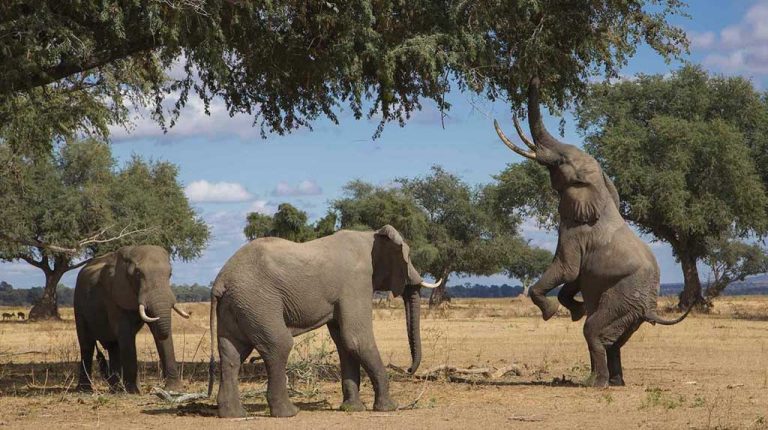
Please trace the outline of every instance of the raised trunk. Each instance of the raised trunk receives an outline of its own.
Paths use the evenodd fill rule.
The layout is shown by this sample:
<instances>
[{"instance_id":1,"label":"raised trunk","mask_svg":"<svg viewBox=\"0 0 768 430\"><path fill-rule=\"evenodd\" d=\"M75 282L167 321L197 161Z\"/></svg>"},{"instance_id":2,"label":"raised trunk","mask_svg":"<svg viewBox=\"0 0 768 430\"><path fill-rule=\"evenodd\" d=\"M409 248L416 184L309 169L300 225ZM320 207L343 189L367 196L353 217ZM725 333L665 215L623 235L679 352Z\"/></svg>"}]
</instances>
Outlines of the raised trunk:
<instances>
[{"instance_id":1,"label":"raised trunk","mask_svg":"<svg viewBox=\"0 0 768 430\"><path fill-rule=\"evenodd\" d=\"M429 301L429 308L432 309L436 308L446 301L451 299L450 298L446 290L448 275L446 274L442 276L442 281L439 286L433 289L432 290Z\"/></svg>"},{"instance_id":2,"label":"raised trunk","mask_svg":"<svg viewBox=\"0 0 768 430\"><path fill-rule=\"evenodd\" d=\"M60 320L57 301L57 288L61 279L66 271L59 268L51 271L45 270L46 282L42 297L34 304L30 311L28 319L32 320Z\"/></svg>"},{"instance_id":3,"label":"raised trunk","mask_svg":"<svg viewBox=\"0 0 768 430\"><path fill-rule=\"evenodd\" d=\"M420 364L422 351L421 351L420 328L420 305L421 299L419 286L407 286L404 292L403 297L405 309L407 328L407 332L412 361L410 368L408 370L409 373L415 373Z\"/></svg>"},{"instance_id":4,"label":"raised trunk","mask_svg":"<svg viewBox=\"0 0 768 430\"><path fill-rule=\"evenodd\" d=\"M528 113L529 127L535 144L551 149L563 144L549 133L545 127L542 118L540 110L539 88L540 82L538 78L534 78L529 82L528 101ZM540 157L541 155L537 149L537 157Z\"/></svg>"},{"instance_id":5,"label":"raised trunk","mask_svg":"<svg viewBox=\"0 0 768 430\"><path fill-rule=\"evenodd\" d=\"M678 308L682 310L687 309L696 302L702 299L702 289L697 266L697 259L692 255L676 250L681 263L684 279L684 286L683 290L680 294L679 299Z\"/></svg>"}]
</instances>

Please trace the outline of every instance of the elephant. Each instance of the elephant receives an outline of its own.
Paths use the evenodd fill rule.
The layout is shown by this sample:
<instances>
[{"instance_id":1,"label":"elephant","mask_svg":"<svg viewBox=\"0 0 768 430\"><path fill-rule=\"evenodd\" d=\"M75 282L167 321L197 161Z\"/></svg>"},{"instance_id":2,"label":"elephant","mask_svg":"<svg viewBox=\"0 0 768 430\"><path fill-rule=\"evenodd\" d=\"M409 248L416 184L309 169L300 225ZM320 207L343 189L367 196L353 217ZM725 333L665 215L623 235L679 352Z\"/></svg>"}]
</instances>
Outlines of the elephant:
<instances>
[{"instance_id":1,"label":"elephant","mask_svg":"<svg viewBox=\"0 0 768 430\"><path fill-rule=\"evenodd\" d=\"M115 251L93 259L82 268L77 277L74 295L74 310L77 334L81 354L78 389L82 391L92 391L91 374L94 349L96 349L100 369L114 393L122 388L129 393L141 393L137 381L137 357L135 336L145 323L149 325L159 356L166 389L175 391L181 387L174 351L171 326L171 309L186 319L190 315L177 306L174 294L170 287L171 266L168 252L162 247L151 245L124 246ZM109 363L96 346L97 340L108 351Z\"/></svg>"},{"instance_id":2,"label":"elephant","mask_svg":"<svg viewBox=\"0 0 768 430\"><path fill-rule=\"evenodd\" d=\"M20 311L16 313L19 320L25 320L25 313Z\"/></svg>"},{"instance_id":3,"label":"elephant","mask_svg":"<svg viewBox=\"0 0 768 430\"><path fill-rule=\"evenodd\" d=\"M406 323L411 356L410 373L415 372L421 361L421 345L419 328L421 287L433 288L439 285L425 282L411 263L408 246L396 229L387 225L376 231L357 231L341 230L329 236L302 243L271 237L257 239L243 246L227 261L214 281L211 296L211 365L208 394L212 393L214 361L214 327L218 317L217 335L220 364L220 383L217 399L219 417L244 417L245 411L239 398L238 377L241 364L255 347L265 363L268 375L267 400L272 417L288 417L297 415L298 409L289 399L286 383L286 366L294 337L325 325L338 351L341 369L343 400L341 410L362 411L366 409L359 397L361 364L371 380L375 394L373 409L377 411L389 411L397 409L397 403L390 397L387 374L374 339L372 324L372 296L375 291L391 291L395 297L402 295L405 305Z\"/></svg>"},{"instance_id":4,"label":"elephant","mask_svg":"<svg viewBox=\"0 0 768 430\"><path fill-rule=\"evenodd\" d=\"M660 283L659 268L650 247L631 230L619 212L619 197L613 183L593 157L574 146L560 142L551 135L544 126L539 108L539 79L535 76L530 82L528 93L528 118L532 141L525 134L517 119L513 118L516 131L529 150L518 147L507 138L495 120L494 127L501 141L516 153L537 162L548 169L552 188L559 194L559 219L557 248L552 262L531 289L530 297L541 311L544 321L549 319L558 311L558 300L569 309L573 320L577 320L586 315L583 333L589 349L592 372L586 383L596 387L624 385L621 357L621 348L643 322L667 325L679 323L689 314L690 308L676 320L663 320L656 314L657 300ZM563 284L557 300L546 297L546 293ZM576 301L574 297L581 290L583 302Z\"/></svg>"}]
</instances>

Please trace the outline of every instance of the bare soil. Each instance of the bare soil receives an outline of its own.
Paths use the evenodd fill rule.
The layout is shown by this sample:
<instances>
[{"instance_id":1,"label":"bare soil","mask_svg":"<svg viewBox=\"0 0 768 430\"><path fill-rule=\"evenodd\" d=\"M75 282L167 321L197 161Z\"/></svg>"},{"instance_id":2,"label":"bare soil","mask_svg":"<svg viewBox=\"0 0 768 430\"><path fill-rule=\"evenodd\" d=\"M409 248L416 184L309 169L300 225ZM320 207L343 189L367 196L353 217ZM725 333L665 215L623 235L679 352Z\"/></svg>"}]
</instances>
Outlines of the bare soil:
<instances>
[{"instance_id":1,"label":"bare soil","mask_svg":"<svg viewBox=\"0 0 768 430\"><path fill-rule=\"evenodd\" d=\"M544 323L528 300L509 299L455 300L449 308L423 313L422 332L424 355L420 373L442 364L460 367L501 368L515 365L521 374L496 378L471 378L420 380L392 372L392 393L404 409L390 413L367 412L347 413L336 410L342 401L335 352L327 332L322 329L296 339L289 375L301 413L292 419L275 419L267 416L263 367L257 357L244 367L240 387L249 416L245 421L215 418L215 399L203 399L180 405L168 403L149 392L159 381L156 351L149 332L145 328L136 339L141 361L142 395L109 394L103 381L97 380L94 394L73 393L79 354L71 309L64 308L62 322L0 322L0 427L9 428L211 428L439 428L550 428L768 429L768 297L742 297L719 300L712 315L693 315L676 327L643 326L622 350L627 387L603 389L586 388L579 385L589 373L589 360L582 334L582 322L574 323L564 314ZM185 305L194 314L190 320L173 317L177 359L181 362L188 392L205 392L209 351L207 303ZM376 309L373 316L377 342L385 362L407 368L409 358L402 304L398 302L387 308ZM373 402L370 384L366 379L361 393L369 408ZM0 308L1 312L22 309Z\"/></svg>"}]
</instances>

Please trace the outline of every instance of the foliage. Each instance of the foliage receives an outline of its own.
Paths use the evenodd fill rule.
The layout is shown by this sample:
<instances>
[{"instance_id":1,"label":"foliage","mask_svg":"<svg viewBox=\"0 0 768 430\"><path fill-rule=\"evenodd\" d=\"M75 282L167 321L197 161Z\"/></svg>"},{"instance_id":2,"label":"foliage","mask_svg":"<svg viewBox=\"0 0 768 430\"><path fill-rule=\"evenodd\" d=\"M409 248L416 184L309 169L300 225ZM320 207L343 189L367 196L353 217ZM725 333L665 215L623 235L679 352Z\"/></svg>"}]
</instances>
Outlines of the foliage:
<instances>
[{"instance_id":1,"label":"foliage","mask_svg":"<svg viewBox=\"0 0 768 430\"><path fill-rule=\"evenodd\" d=\"M553 256L551 252L545 249L529 246L528 243L520 243L515 247L509 251L511 256L504 268L508 275L512 276L518 279L522 282L525 294L527 295L528 291L534 280L540 276L552 262Z\"/></svg>"},{"instance_id":2,"label":"foliage","mask_svg":"<svg viewBox=\"0 0 768 430\"><path fill-rule=\"evenodd\" d=\"M436 101L441 110L451 107L443 99L451 85L485 93L492 98L507 95L517 106L531 73L538 73L546 84L552 101L560 108L573 96L583 92L588 77L601 72L613 78L642 41L666 58L679 54L686 44L683 31L666 23L668 16L680 14L684 3L678 0L582 0L571 2L528 0L509 2L486 0L472 2L448 0L379 1L361 0L311 2L299 1L157 0L78 2L54 0L7 0L0 5L0 33L12 36L0 38L0 68L5 72L0 87L0 105L43 86L64 81L102 84L108 98L120 98L123 90L132 89L134 102L151 104L156 121L171 126L180 110L195 95L207 105L217 96L225 102L230 114L251 114L263 132L283 133L308 124L322 115L336 121L342 104L347 104L355 117L381 117L380 129L388 120L404 123L426 98ZM167 79L163 72L173 66L173 78ZM120 99L113 107L120 110L126 106Z\"/></svg>"},{"instance_id":3,"label":"foliage","mask_svg":"<svg viewBox=\"0 0 768 430\"><path fill-rule=\"evenodd\" d=\"M487 192L493 194L492 198L493 206L491 210L498 219L510 223L518 223L527 218L534 218L540 226L551 229L559 224L558 209L559 197L550 184L550 180L547 170L533 160L526 160L519 163L511 163L500 173L494 176L494 182Z\"/></svg>"},{"instance_id":4,"label":"foliage","mask_svg":"<svg viewBox=\"0 0 768 430\"><path fill-rule=\"evenodd\" d=\"M307 214L288 203L283 203L278 206L277 212L273 216L252 212L247 215L244 233L248 240L252 240L262 237L278 237L297 242L304 242L331 234L335 231L335 214L329 214L317 222L314 226L309 224Z\"/></svg>"},{"instance_id":5,"label":"foliage","mask_svg":"<svg viewBox=\"0 0 768 430\"><path fill-rule=\"evenodd\" d=\"M762 246L733 240L720 240L709 243L709 252L703 259L705 263L710 269L711 277L708 281L705 296L708 305L712 307L712 300L720 295L728 285L736 281L744 281L747 276L768 272L768 256Z\"/></svg>"},{"instance_id":6,"label":"foliage","mask_svg":"<svg viewBox=\"0 0 768 430\"><path fill-rule=\"evenodd\" d=\"M594 85L577 110L579 126L586 134L586 149L597 158L614 181L622 200L621 213L641 230L669 243L683 266L687 286L680 304L686 306L702 294L696 263L711 254L711 243L764 235L768 230L768 208L766 151L768 147L768 101L755 90L750 82L742 78L709 76L699 67L685 66L668 77L657 75L639 75L635 81Z\"/></svg>"}]
</instances>

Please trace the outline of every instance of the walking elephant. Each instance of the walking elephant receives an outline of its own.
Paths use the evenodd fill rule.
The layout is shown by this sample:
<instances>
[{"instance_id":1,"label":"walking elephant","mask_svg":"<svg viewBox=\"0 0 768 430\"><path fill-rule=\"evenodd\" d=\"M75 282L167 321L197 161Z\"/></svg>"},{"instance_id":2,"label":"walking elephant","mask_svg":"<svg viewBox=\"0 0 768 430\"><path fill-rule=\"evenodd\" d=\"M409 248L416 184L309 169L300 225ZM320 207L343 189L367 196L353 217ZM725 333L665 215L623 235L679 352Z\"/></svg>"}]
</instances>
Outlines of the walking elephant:
<instances>
[{"instance_id":1,"label":"walking elephant","mask_svg":"<svg viewBox=\"0 0 768 430\"><path fill-rule=\"evenodd\" d=\"M123 247L116 251L94 259L82 268L77 277L74 299L74 309L77 333L81 354L78 389L85 391L91 391L91 373L93 356L95 347L101 371L113 391L118 391L121 381L125 392L140 393L137 381L137 357L135 336L145 323L149 325L159 356L166 389L173 390L181 387L174 351L171 326L171 309L186 319L190 316L175 304L175 296L170 287L171 268L169 254L159 246L142 245ZM108 363L96 346L97 340L108 352Z\"/></svg>"},{"instance_id":2,"label":"walking elephant","mask_svg":"<svg viewBox=\"0 0 768 430\"><path fill-rule=\"evenodd\" d=\"M395 228L386 225L376 232L340 231L332 235L305 243L297 243L277 238L257 239L242 247L224 265L213 284L211 302L211 351L213 351L214 325L218 316L217 336L220 359L220 385L217 398L219 417L240 417L245 415L238 393L238 375L241 364L255 347L264 360L268 374L267 399L272 417L292 417L299 411L289 399L286 383L286 363L293 344L293 337L326 325L337 348L341 366L343 399L342 410L361 411L366 409L359 397L361 364L371 380L375 394L374 411L392 411L398 405L389 395L387 374L374 339L372 325L372 296L374 290L390 291L396 296L402 295L405 303L407 330L412 362L409 371L415 372L421 360L421 348L419 327L420 309L420 287L434 288L437 284L425 283L410 261L409 248ZM212 352L209 396L212 390L214 361Z\"/></svg>"},{"instance_id":3,"label":"walking elephant","mask_svg":"<svg viewBox=\"0 0 768 430\"><path fill-rule=\"evenodd\" d=\"M540 309L545 320L551 318L558 309L558 302L545 296L549 291L564 284L558 299L570 309L574 321L586 316L584 331L590 354L592 373L589 380L592 386L624 385L620 351L622 347L643 322L666 324L676 324L688 316L689 308L680 318L670 321L659 318L656 311L659 282L659 269L655 258L649 247L631 230L620 214L618 194L613 184L595 159L574 146L562 143L549 134L544 126L539 109L539 79L534 77L530 82L528 98L528 118L533 141L527 138L515 117L514 122L517 132L530 150L521 149L509 140L494 121L497 134L508 147L520 155L538 162L549 170L551 185L559 195L559 214L558 243L553 261L530 291L530 298ZM572 299L579 290L582 294L583 303Z\"/></svg>"}]
</instances>

